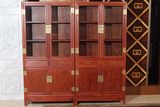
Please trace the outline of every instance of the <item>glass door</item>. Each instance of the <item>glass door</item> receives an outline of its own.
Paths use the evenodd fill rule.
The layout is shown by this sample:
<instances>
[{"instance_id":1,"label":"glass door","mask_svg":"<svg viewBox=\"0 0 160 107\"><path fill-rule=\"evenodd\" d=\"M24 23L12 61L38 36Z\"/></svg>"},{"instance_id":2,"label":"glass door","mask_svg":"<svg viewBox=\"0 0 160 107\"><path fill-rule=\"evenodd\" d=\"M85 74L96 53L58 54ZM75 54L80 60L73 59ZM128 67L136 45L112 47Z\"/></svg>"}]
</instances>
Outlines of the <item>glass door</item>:
<instances>
[{"instance_id":1,"label":"glass door","mask_svg":"<svg viewBox=\"0 0 160 107\"><path fill-rule=\"evenodd\" d=\"M104 37L103 43L104 41L104 56L122 56L122 29L123 13L123 7L117 6L105 6L105 11L104 9L105 13L104 23L105 27L104 25L105 28Z\"/></svg>"},{"instance_id":2,"label":"glass door","mask_svg":"<svg viewBox=\"0 0 160 107\"><path fill-rule=\"evenodd\" d=\"M45 26L45 6L27 6L25 7L26 13L26 43L27 57L46 57L47 55L47 45L46 41Z\"/></svg>"},{"instance_id":3,"label":"glass door","mask_svg":"<svg viewBox=\"0 0 160 107\"><path fill-rule=\"evenodd\" d=\"M72 40L71 35L71 34L73 29L71 29L70 16L70 12L71 8L68 6L52 6L52 56L59 57L70 57L71 55L71 38Z\"/></svg>"}]
</instances>

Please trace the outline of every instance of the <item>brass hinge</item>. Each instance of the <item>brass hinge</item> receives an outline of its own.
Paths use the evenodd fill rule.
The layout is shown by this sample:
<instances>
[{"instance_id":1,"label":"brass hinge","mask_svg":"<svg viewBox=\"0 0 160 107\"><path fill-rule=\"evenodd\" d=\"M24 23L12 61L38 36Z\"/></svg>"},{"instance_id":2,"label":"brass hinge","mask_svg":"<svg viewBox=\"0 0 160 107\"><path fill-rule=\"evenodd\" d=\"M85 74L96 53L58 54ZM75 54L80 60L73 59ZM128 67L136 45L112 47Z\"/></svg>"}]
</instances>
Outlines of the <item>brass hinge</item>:
<instances>
[{"instance_id":1,"label":"brass hinge","mask_svg":"<svg viewBox=\"0 0 160 107\"><path fill-rule=\"evenodd\" d=\"M73 14L74 14L74 8L71 8L70 13Z\"/></svg>"},{"instance_id":2,"label":"brass hinge","mask_svg":"<svg viewBox=\"0 0 160 107\"><path fill-rule=\"evenodd\" d=\"M71 70L71 75L79 75L79 71L77 70L73 71L75 70Z\"/></svg>"},{"instance_id":3,"label":"brass hinge","mask_svg":"<svg viewBox=\"0 0 160 107\"><path fill-rule=\"evenodd\" d=\"M74 54L74 48L71 48L71 54Z\"/></svg>"},{"instance_id":4,"label":"brass hinge","mask_svg":"<svg viewBox=\"0 0 160 107\"><path fill-rule=\"evenodd\" d=\"M71 90L73 92L79 92L79 87L72 87Z\"/></svg>"},{"instance_id":5,"label":"brass hinge","mask_svg":"<svg viewBox=\"0 0 160 107\"><path fill-rule=\"evenodd\" d=\"M75 15L79 15L79 9L75 9Z\"/></svg>"},{"instance_id":6,"label":"brass hinge","mask_svg":"<svg viewBox=\"0 0 160 107\"><path fill-rule=\"evenodd\" d=\"M122 70L122 74L125 75L126 74L126 70Z\"/></svg>"},{"instance_id":7,"label":"brass hinge","mask_svg":"<svg viewBox=\"0 0 160 107\"><path fill-rule=\"evenodd\" d=\"M22 54L26 54L26 48L23 48L22 50Z\"/></svg>"},{"instance_id":8,"label":"brass hinge","mask_svg":"<svg viewBox=\"0 0 160 107\"><path fill-rule=\"evenodd\" d=\"M46 79L47 84L48 83L52 83L53 79L52 81L52 76L47 76Z\"/></svg>"},{"instance_id":9,"label":"brass hinge","mask_svg":"<svg viewBox=\"0 0 160 107\"><path fill-rule=\"evenodd\" d=\"M75 48L75 53L78 54L79 54L79 48Z\"/></svg>"},{"instance_id":10,"label":"brass hinge","mask_svg":"<svg viewBox=\"0 0 160 107\"><path fill-rule=\"evenodd\" d=\"M25 15L25 9L21 9L21 15Z\"/></svg>"},{"instance_id":11,"label":"brass hinge","mask_svg":"<svg viewBox=\"0 0 160 107\"><path fill-rule=\"evenodd\" d=\"M24 76L27 76L27 71L25 71L23 72Z\"/></svg>"},{"instance_id":12,"label":"brass hinge","mask_svg":"<svg viewBox=\"0 0 160 107\"><path fill-rule=\"evenodd\" d=\"M125 86L123 86L122 89L122 91L125 91Z\"/></svg>"},{"instance_id":13,"label":"brass hinge","mask_svg":"<svg viewBox=\"0 0 160 107\"><path fill-rule=\"evenodd\" d=\"M24 92L27 93L28 89L26 88L24 88Z\"/></svg>"},{"instance_id":14,"label":"brass hinge","mask_svg":"<svg viewBox=\"0 0 160 107\"><path fill-rule=\"evenodd\" d=\"M79 52L79 48L71 48L71 54L75 54L74 53L78 54Z\"/></svg>"},{"instance_id":15,"label":"brass hinge","mask_svg":"<svg viewBox=\"0 0 160 107\"><path fill-rule=\"evenodd\" d=\"M123 9L123 15L127 15L127 9Z\"/></svg>"},{"instance_id":16,"label":"brass hinge","mask_svg":"<svg viewBox=\"0 0 160 107\"><path fill-rule=\"evenodd\" d=\"M98 33L104 33L104 25L98 25Z\"/></svg>"},{"instance_id":17,"label":"brass hinge","mask_svg":"<svg viewBox=\"0 0 160 107\"><path fill-rule=\"evenodd\" d=\"M123 52L125 55L126 51L126 48L123 48Z\"/></svg>"},{"instance_id":18,"label":"brass hinge","mask_svg":"<svg viewBox=\"0 0 160 107\"><path fill-rule=\"evenodd\" d=\"M104 76L102 75L98 75L98 82L100 83L104 82Z\"/></svg>"},{"instance_id":19,"label":"brass hinge","mask_svg":"<svg viewBox=\"0 0 160 107\"><path fill-rule=\"evenodd\" d=\"M51 33L51 25L46 25L45 28L45 32L47 33Z\"/></svg>"}]
</instances>

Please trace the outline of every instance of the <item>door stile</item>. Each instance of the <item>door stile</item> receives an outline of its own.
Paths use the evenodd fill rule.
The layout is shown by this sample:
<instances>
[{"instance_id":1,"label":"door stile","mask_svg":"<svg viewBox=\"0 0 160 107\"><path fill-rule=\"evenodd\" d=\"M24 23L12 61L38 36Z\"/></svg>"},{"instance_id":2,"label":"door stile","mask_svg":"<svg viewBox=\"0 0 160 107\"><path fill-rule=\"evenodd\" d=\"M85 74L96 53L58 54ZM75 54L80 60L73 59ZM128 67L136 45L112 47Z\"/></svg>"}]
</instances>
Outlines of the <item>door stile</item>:
<instances>
[{"instance_id":1,"label":"door stile","mask_svg":"<svg viewBox=\"0 0 160 107\"><path fill-rule=\"evenodd\" d=\"M74 38L75 36L74 40L74 44L75 48L74 46L74 51L75 55L74 53L74 71L78 70L77 69L76 66L77 58L79 55L79 53L75 53L75 51L76 48L79 48L79 14L78 14L74 12ZM74 87L77 87L78 86L78 82L77 77L79 75L75 75L74 78ZM74 92L74 105L77 105L77 101L78 103L77 98L77 92ZM75 6L74 11L79 10L79 7L77 3L75 3L74 6L74 8Z\"/></svg>"},{"instance_id":2,"label":"door stile","mask_svg":"<svg viewBox=\"0 0 160 107\"><path fill-rule=\"evenodd\" d=\"M46 36L47 40L47 52L48 66L49 64L48 70L46 74L46 79L47 81L47 77L51 76L51 69L50 71L51 67L50 69L50 63L51 49L51 31L50 33L46 33L47 38ZM51 6L47 4L46 5L46 14L45 12L46 20L46 25L50 25L51 27ZM47 91L48 95L50 95L52 91L51 88L52 90L52 84L51 83L47 83L46 81L47 87ZM52 28L53 27L49 28L52 29Z\"/></svg>"},{"instance_id":3,"label":"door stile","mask_svg":"<svg viewBox=\"0 0 160 107\"><path fill-rule=\"evenodd\" d=\"M99 16L99 24L103 26L102 31L103 32L99 33L99 40L100 38L99 45L100 50L99 48L100 54L99 59L100 65L100 69L99 67L100 71L100 76L101 74L104 78L104 73L102 67L102 59L104 52L104 44L103 46L104 42L103 43L104 39L104 34L105 30L104 19L104 5L102 4L100 5ZM104 83L100 83L100 93L102 93L102 84Z\"/></svg>"},{"instance_id":4,"label":"door stile","mask_svg":"<svg viewBox=\"0 0 160 107\"><path fill-rule=\"evenodd\" d=\"M122 38L122 46L125 50L125 52L123 52L123 54L124 66L122 68L122 76L123 74L122 79L122 87L124 87L123 92L124 96L123 94L124 97L123 100L124 98L123 103L125 103L126 88L126 40L127 42L126 38L127 26L126 28L127 24L127 4L123 6L123 25L122 23L123 27L122 32L123 30L122 35L123 35Z\"/></svg>"},{"instance_id":5,"label":"door stile","mask_svg":"<svg viewBox=\"0 0 160 107\"><path fill-rule=\"evenodd\" d=\"M76 75L75 60L75 46L76 48L75 43L75 3L72 3L70 8L72 12L71 12L70 16L70 20L71 26L70 25L71 39L70 37L71 41L71 51L73 49L74 50L72 54L71 52L71 56L73 60L72 62L73 64L71 65L73 65L72 69L74 70L74 75L72 75L73 77L72 76L73 80L72 78L73 82L73 86L70 88L73 89L71 88L76 86L76 76L78 75ZM77 105L77 101L76 98L77 100L76 96L76 92L71 90L73 94L73 104L76 105Z\"/></svg>"}]
</instances>

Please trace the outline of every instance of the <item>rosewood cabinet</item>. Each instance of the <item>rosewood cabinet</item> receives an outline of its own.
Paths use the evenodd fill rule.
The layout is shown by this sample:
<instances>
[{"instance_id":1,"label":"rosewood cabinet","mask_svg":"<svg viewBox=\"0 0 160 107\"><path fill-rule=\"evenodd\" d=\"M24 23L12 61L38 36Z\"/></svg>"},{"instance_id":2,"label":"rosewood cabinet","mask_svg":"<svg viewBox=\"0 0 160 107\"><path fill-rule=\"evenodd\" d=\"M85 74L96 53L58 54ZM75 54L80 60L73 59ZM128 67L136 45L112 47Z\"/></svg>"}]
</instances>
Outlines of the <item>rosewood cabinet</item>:
<instances>
[{"instance_id":1,"label":"rosewood cabinet","mask_svg":"<svg viewBox=\"0 0 160 107\"><path fill-rule=\"evenodd\" d=\"M23 2L22 5L23 36L23 52L24 74L25 105L31 102L74 102L75 106L78 102L85 101L125 101L125 88L126 48L125 50L126 44L126 2Z\"/></svg>"}]
</instances>

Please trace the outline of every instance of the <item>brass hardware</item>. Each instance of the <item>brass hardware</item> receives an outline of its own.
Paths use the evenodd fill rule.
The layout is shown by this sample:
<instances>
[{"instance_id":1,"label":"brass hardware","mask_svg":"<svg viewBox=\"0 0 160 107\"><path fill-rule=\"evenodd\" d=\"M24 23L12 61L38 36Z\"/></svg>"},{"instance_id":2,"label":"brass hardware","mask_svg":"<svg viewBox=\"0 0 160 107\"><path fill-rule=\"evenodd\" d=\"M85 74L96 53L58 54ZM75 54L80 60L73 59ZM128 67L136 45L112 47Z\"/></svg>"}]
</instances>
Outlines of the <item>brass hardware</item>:
<instances>
[{"instance_id":1,"label":"brass hardware","mask_svg":"<svg viewBox=\"0 0 160 107\"><path fill-rule=\"evenodd\" d=\"M79 9L75 9L75 15L79 15Z\"/></svg>"},{"instance_id":2,"label":"brass hardware","mask_svg":"<svg viewBox=\"0 0 160 107\"><path fill-rule=\"evenodd\" d=\"M47 84L48 83L52 83L52 76L47 76L46 79Z\"/></svg>"},{"instance_id":3,"label":"brass hardware","mask_svg":"<svg viewBox=\"0 0 160 107\"><path fill-rule=\"evenodd\" d=\"M104 76L102 75L98 75L98 82L100 83L104 82Z\"/></svg>"},{"instance_id":4,"label":"brass hardware","mask_svg":"<svg viewBox=\"0 0 160 107\"><path fill-rule=\"evenodd\" d=\"M22 72L24 73L24 76L27 76L27 71Z\"/></svg>"},{"instance_id":5,"label":"brass hardware","mask_svg":"<svg viewBox=\"0 0 160 107\"><path fill-rule=\"evenodd\" d=\"M71 48L71 54L74 54L74 48Z\"/></svg>"},{"instance_id":6,"label":"brass hardware","mask_svg":"<svg viewBox=\"0 0 160 107\"><path fill-rule=\"evenodd\" d=\"M124 90L126 89L124 85L122 88L122 91L126 91Z\"/></svg>"},{"instance_id":7,"label":"brass hardware","mask_svg":"<svg viewBox=\"0 0 160 107\"><path fill-rule=\"evenodd\" d=\"M137 33L138 31L138 33L142 32L142 27L140 26L134 26L133 28L133 32Z\"/></svg>"},{"instance_id":8,"label":"brass hardware","mask_svg":"<svg viewBox=\"0 0 160 107\"><path fill-rule=\"evenodd\" d=\"M24 92L27 93L28 89L26 88L24 88Z\"/></svg>"},{"instance_id":9,"label":"brass hardware","mask_svg":"<svg viewBox=\"0 0 160 107\"><path fill-rule=\"evenodd\" d=\"M71 8L71 9L70 13L73 14L74 14L74 8Z\"/></svg>"},{"instance_id":10,"label":"brass hardware","mask_svg":"<svg viewBox=\"0 0 160 107\"><path fill-rule=\"evenodd\" d=\"M79 92L79 87L72 87L71 90L73 92Z\"/></svg>"},{"instance_id":11,"label":"brass hardware","mask_svg":"<svg viewBox=\"0 0 160 107\"><path fill-rule=\"evenodd\" d=\"M126 51L126 48L123 48L123 52L125 55Z\"/></svg>"},{"instance_id":12,"label":"brass hardware","mask_svg":"<svg viewBox=\"0 0 160 107\"><path fill-rule=\"evenodd\" d=\"M75 48L75 53L78 54L79 54L79 48Z\"/></svg>"},{"instance_id":13,"label":"brass hardware","mask_svg":"<svg viewBox=\"0 0 160 107\"><path fill-rule=\"evenodd\" d=\"M51 30L51 25L46 25L45 28L46 33L52 33Z\"/></svg>"},{"instance_id":14,"label":"brass hardware","mask_svg":"<svg viewBox=\"0 0 160 107\"><path fill-rule=\"evenodd\" d=\"M141 77L140 72L133 72L132 74L132 78L135 79L139 79Z\"/></svg>"},{"instance_id":15,"label":"brass hardware","mask_svg":"<svg viewBox=\"0 0 160 107\"><path fill-rule=\"evenodd\" d=\"M104 33L104 25L98 25L98 33Z\"/></svg>"},{"instance_id":16,"label":"brass hardware","mask_svg":"<svg viewBox=\"0 0 160 107\"><path fill-rule=\"evenodd\" d=\"M127 15L127 9L123 9L123 15Z\"/></svg>"},{"instance_id":17,"label":"brass hardware","mask_svg":"<svg viewBox=\"0 0 160 107\"><path fill-rule=\"evenodd\" d=\"M126 74L126 70L122 70L122 74L125 75Z\"/></svg>"},{"instance_id":18,"label":"brass hardware","mask_svg":"<svg viewBox=\"0 0 160 107\"><path fill-rule=\"evenodd\" d=\"M142 9L143 7L143 3L134 3L134 9Z\"/></svg>"},{"instance_id":19,"label":"brass hardware","mask_svg":"<svg viewBox=\"0 0 160 107\"><path fill-rule=\"evenodd\" d=\"M140 56L142 54L140 49L136 49L138 50L133 50L133 53L131 53L135 56Z\"/></svg>"},{"instance_id":20,"label":"brass hardware","mask_svg":"<svg viewBox=\"0 0 160 107\"><path fill-rule=\"evenodd\" d=\"M77 70L73 71L75 70L71 70L71 75L79 75L79 71Z\"/></svg>"},{"instance_id":21,"label":"brass hardware","mask_svg":"<svg viewBox=\"0 0 160 107\"><path fill-rule=\"evenodd\" d=\"M21 12L22 15L25 15L25 9L22 9Z\"/></svg>"},{"instance_id":22,"label":"brass hardware","mask_svg":"<svg viewBox=\"0 0 160 107\"><path fill-rule=\"evenodd\" d=\"M22 51L23 54L26 54L26 48L23 48Z\"/></svg>"},{"instance_id":23,"label":"brass hardware","mask_svg":"<svg viewBox=\"0 0 160 107\"><path fill-rule=\"evenodd\" d=\"M75 54L74 53L78 54L79 52L79 48L71 48L71 54Z\"/></svg>"}]
</instances>

